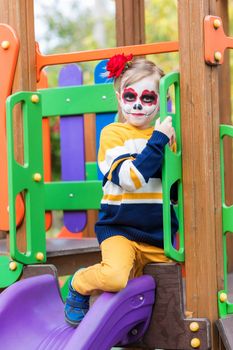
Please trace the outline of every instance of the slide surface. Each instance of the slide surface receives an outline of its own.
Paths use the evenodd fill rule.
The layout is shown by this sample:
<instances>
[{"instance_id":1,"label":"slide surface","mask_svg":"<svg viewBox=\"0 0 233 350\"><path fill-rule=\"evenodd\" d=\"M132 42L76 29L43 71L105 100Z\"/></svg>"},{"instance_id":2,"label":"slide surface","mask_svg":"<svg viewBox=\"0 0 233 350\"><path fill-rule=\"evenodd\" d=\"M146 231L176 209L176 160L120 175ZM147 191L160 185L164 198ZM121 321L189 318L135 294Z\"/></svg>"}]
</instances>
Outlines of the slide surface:
<instances>
[{"instance_id":1,"label":"slide surface","mask_svg":"<svg viewBox=\"0 0 233 350\"><path fill-rule=\"evenodd\" d=\"M141 338L149 325L155 294L155 284L154 279L150 276L145 275L133 280L129 281L127 287L118 293L103 293L94 304L78 328L71 328L64 320L64 306L60 296L56 277L47 274L42 276L31 277L21 281L17 282L5 290L0 296L0 313L1 347L5 350L12 350L16 348L20 350L30 349L41 350L97 350L95 349L108 350L118 344L126 345L136 341Z\"/></svg>"}]
</instances>

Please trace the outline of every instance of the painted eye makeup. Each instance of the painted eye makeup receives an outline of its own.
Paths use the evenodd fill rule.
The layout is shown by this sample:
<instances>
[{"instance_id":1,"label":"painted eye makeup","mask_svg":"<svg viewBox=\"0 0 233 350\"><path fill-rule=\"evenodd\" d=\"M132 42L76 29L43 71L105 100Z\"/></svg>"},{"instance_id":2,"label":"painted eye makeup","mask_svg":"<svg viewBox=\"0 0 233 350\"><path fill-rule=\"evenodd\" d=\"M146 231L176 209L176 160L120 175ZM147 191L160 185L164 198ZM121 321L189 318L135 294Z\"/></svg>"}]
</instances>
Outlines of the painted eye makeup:
<instances>
[{"instance_id":1,"label":"painted eye makeup","mask_svg":"<svg viewBox=\"0 0 233 350\"><path fill-rule=\"evenodd\" d=\"M142 103L147 104L153 104L153 105L157 104L158 99L158 95L154 92L145 91L141 96L140 99Z\"/></svg>"},{"instance_id":2,"label":"painted eye makeup","mask_svg":"<svg viewBox=\"0 0 233 350\"><path fill-rule=\"evenodd\" d=\"M132 102L136 100L137 97L136 94L135 94L132 92L127 92L123 93L123 99L128 102Z\"/></svg>"},{"instance_id":3,"label":"painted eye makeup","mask_svg":"<svg viewBox=\"0 0 233 350\"><path fill-rule=\"evenodd\" d=\"M143 95L141 98L141 100L145 103L151 103L155 101L157 96L151 95L147 94L149 95Z\"/></svg>"}]
</instances>

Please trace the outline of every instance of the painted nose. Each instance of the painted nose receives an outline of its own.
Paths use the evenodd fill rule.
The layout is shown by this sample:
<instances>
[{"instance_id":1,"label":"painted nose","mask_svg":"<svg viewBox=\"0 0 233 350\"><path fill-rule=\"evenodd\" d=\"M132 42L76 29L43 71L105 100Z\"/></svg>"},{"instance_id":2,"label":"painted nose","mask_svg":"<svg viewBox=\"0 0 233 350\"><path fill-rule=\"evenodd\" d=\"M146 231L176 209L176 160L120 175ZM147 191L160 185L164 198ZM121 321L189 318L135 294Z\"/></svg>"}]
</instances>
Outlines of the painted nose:
<instances>
[{"instance_id":1,"label":"painted nose","mask_svg":"<svg viewBox=\"0 0 233 350\"><path fill-rule=\"evenodd\" d=\"M134 104L133 109L134 109L137 110L135 109L142 110L143 107L142 106L139 102L138 104Z\"/></svg>"}]
</instances>

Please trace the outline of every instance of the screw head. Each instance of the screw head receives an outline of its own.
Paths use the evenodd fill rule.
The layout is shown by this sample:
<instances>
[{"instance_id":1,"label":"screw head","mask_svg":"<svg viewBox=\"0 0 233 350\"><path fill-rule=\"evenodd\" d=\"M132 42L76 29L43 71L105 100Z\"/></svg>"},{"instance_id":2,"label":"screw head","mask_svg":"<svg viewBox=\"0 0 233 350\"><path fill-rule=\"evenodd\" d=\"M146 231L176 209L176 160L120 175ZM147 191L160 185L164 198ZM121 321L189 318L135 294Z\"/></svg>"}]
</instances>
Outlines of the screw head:
<instances>
[{"instance_id":1,"label":"screw head","mask_svg":"<svg viewBox=\"0 0 233 350\"><path fill-rule=\"evenodd\" d=\"M198 322L191 322L189 326L190 330L193 332L197 332L199 329L200 328Z\"/></svg>"},{"instance_id":2,"label":"screw head","mask_svg":"<svg viewBox=\"0 0 233 350\"><path fill-rule=\"evenodd\" d=\"M39 261L43 261L44 257L44 254L41 252L37 252L36 257L37 260Z\"/></svg>"},{"instance_id":3,"label":"screw head","mask_svg":"<svg viewBox=\"0 0 233 350\"><path fill-rule=\"evenodd\" d=\"M34 93L31 97L31 102L34 103L38 103L39 101L39 96L35 94Z\"/></svg>"},{"instance_id":4,"label":"screw head","mask_svg":"<svg viewBox=\"0 0 233 350\"><path fill-rule=\"evenodd\" d=\"M219 297L220 301L223 303L227 301L227 294L223 292L222 292Z\"/></svg>"},{"instance_id":5,"label":"screw head","mask_svg":"<svg viewBox=\"0 0 233 350\"><path fill-rule=\"evenodd\" d=\"M219 62L221 60L222 56L221 52L217 51L214 53L214 57L215 61Z\"/></svg>"},{"instance_id":6,"label":"screw head","mask_svg":"<svg viewBox=\"0 0 233 350\"><path fill-rule=\"evenodd\" d=\"M36 182L40 182L42 179L42 175L39 173L35 173L33 176L33 180Z\"/></svg>"},{"instance_id":7,"label":"screw head","mask_svg":"<svg viewBox=\"0 0 233 350\"><path fill-rule=\"evenodd\" d=\"M191 347L196 348L200 347L201 343L199 338L193 338L191 341Z\"/></svg>"},{"instance_id":8,"label":"screw head","mask_svg":"<svg viewBox=\"0 0 233 350\"><path fill-rule=\"evenodd\" d=\"M9 268L11 271L15 271L17 268L17 263L15 261L11 261L9 264Z\"/></svg>"},{"instance_id":9,"label":"screw head","mask_svg":"<svg viewBox=\"0 0 233 350\"><path fill-rule=\"evenodd\" d=\"M10 46L10 42L6 40L1 42L1 47L5 50L7 50Z\"/></svg>"},{"instance_id":10,"label":"screw head","mask_svg":"<svg viewBox=\"0 0 233 350\"><path fill-rule=\"evenodd\" d=\"M136 328L132 330L131 333L132 335L136 336L138 334L138 330Z\"/></svg>"},{"instance_id":11,"label":"screw head","mask_svg":"<svg viewBox=\"0 0 233 350\"><path fill-rule=\"evenodd\" d=\"M215 19L213 22L213 25L215 29L218 29L221 25L221 21L219 19Z\"/></svg>"}]
</instances>

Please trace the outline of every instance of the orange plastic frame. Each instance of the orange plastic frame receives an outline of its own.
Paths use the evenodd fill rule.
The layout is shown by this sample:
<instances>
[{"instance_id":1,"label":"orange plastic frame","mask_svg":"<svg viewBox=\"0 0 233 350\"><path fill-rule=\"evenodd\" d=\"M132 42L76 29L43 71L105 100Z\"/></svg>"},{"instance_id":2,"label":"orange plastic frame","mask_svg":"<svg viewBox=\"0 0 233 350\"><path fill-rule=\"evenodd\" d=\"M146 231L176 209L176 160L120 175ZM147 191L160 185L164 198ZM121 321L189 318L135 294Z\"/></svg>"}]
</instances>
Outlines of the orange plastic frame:
<instances>
[{"instance_id":1,"label":"orange plastic frame","mask_svg":"<svg viewBox=\"0 0 233 350\"><path fill-rule=\"evenodd\" d=\"M6 107L5 103L7 98L11 93L18 56L19 48L19 41L13 29L9 26L5 24L0 24L0 74L1 78L0 101L0 230L7 231L9 230L8 196L7 156L6 135ZM16 224L19 225L23 218L24 214L24 203L22 198L19 194L16 199Z\"/></svg>"},{"instance_id":2,"label":"orange plastic frame","mask_svg":"<svg viewBox=\"0 0 233 350\"><path fill-rule=\"evenodd\" d=\"M226 36L224 32L223 25L221 18L217 16L209 16L211 15L205 17L204 22L204 33L205 55L205 60L207 64L214 65L222 64L224 57L224 52L226 48L233 48L233 38Z\"/></svg>"},{"instance_id":3,"label":"orange plastic frame","mask_svg":"<svg viewBox=\"0 0 233 350\"><path fill-rule=\"evenodd\" d=\"M46 117L42 119L42 127L43 143L43 147L44 169L44 181L46 182L50 182L52 174L51 176L52 171L51 170L51 149L50 132L50 128L49 119L50 118ZM37 84L37 89L49 88L48 87L48 81L46 73L42 70L40 75L40 79L38 83ZM52 216L51 212L46 212L45 217L45 225L47 231L51 226L52 224Z\"/></svg>"},{"instance_id":4,"label":"orange plastic frame","mask_svg":"<svg viewBox=\"0 0 233 350\"><path fill-rule=\"evenodd\" d=\"M164 42L158 43L137 45L117 47L117 48L100 49L96 50L85 51L69 53L62 54L44 55L40 53L38 43L36 46L36 57L37 79L40 80L40 72L45 66L64 64L70 63L90 61L101 60L109 58L116 54L124 53L125 54L131 54L131 53L135 56L173 52L177 52L179 50L178 46L178 42L174 42Z\"/></svg>"}]
</instances>

